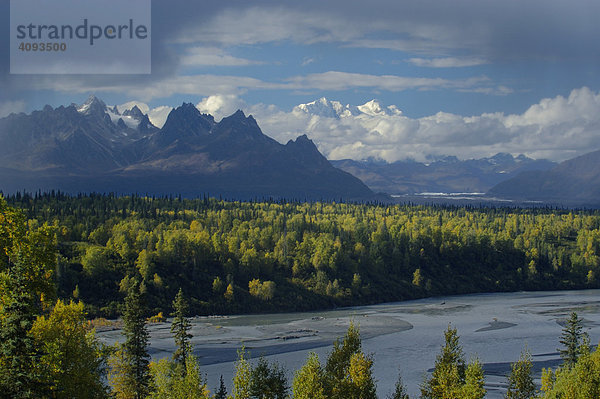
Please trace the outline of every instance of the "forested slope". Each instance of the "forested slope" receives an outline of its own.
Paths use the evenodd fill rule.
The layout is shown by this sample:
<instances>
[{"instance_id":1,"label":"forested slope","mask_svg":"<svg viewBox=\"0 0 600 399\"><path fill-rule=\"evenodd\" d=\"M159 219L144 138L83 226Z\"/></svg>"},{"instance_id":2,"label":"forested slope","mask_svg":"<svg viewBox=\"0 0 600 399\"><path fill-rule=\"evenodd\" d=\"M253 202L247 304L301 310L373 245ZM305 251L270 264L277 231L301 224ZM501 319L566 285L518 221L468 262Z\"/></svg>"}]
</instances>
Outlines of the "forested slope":
<instances>
[{"instance_id":1,"label":"forested slope","mask_svg":"<svg viewBox=\"0 0 600 399\"><path fill-rule=\"evenodd\" d=\"M71 197L58 193L29 195L18 195L7 198L9 204L23 209L32 228L47 222L56 227L59 255L55 276L59 297L83 299L92 315L117 316L118 307L134 277L140 278L152 312L170 312L171 301L180 287L189 295L192 314L303 310L408 299L417 297L475 292L599 287L600 213L548 209L515 209L432 207L423 206L333 203L229 202L211 198L191 199L100 195Z\"/></svg>"}]
</instances>

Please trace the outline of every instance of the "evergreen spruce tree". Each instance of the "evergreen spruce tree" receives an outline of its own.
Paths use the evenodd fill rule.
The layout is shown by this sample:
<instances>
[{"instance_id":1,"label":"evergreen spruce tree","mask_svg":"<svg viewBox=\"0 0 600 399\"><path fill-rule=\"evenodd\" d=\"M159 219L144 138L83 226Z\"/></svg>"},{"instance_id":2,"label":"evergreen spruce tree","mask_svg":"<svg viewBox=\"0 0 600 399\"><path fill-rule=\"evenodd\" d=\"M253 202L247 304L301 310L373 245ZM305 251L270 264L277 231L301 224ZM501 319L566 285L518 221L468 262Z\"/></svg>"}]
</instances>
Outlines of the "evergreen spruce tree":
<instances>
[{"instance_id":1,"label":"evergreen spruce tree","mask_svg":"<svg viewBox=\"0 0 600 399\"><path fill-rule=\"evenodd\" d=\"M185 372L185 367L187 358L191 350L190 340L193 336L187 332L191 329L191 323L187 318L188 304L183 295L182 289L180 289L173 302L174 314L174 318L171 327L171 332L174 336L176 346L176 350L173 355L173 360L177 365L181 366L182 372Z\"/></svg>"},{"instance_id":2,"label":"evergreen spruce tree","mask_svg":"<svg viewBox=\"0 0 600 399\"><path fill-rule=\"evenodd\" d=\"M125 300L125 307L123 315L124 329L126 340L123 345L125 361L128 363L125 368L127 376L126 382L130 384L129 391L133 393L133 399L143 399L147 397L151 390L151 378L149 368L149 364L150 356L147 351L149 336L145 323L145 316L146 311L139 284L136 280L131 286Z\"/></svg>"},{"instance_id":3,"label":"evergreen spruce tree","mask_svg":"<svg viewBox=\"0 0 600 399\"><path fill-rule=\"evenodd\" d=\"M466 365L465 363L463 351L460 345L457 330L449 325L445 333L445 343L441 353L437 356L432 376L421 385L421 397L424 399L436 399L459 398L479 399L485 396L483 372L480 363L476 360Z\"/></svg>"},{"instance_id":4,"label":"evergreen spruce tree","mask_svg":"<svg viewBox=\"0 0 600 399\"><path fill-rule=\"evenodd\" d=\"M216 391L214 398L215 399L227 399L227 390L224 383L223 376L222 374L220 377L219 387Z\"/></svg>"},{"instance_id":5,"label":"evergreen spruce tree","mask_svg":"<svg viewBox=\"0 0 600 399\"><path fill-rule=\"evenodd\" d=\"M387 399L409 399L409 396L403 383L402 378L400 373L396 382L394 391L389 395L388 395Z\"/></svg>"},{"instance_id":6,"label":"evergreen spruce tree","mask_svg":"<svg viewBox=\"0 0 600 399\"><path fill-rule=\"evenodd\" d=\"M285 399L287 396L288 386L284 370L277 364L270 365L262 356L254 368L251 369L250 394L251 398L261 399L265 398L274 399Z\"/></svg>"},{"instance_id":7,"label":"evergreen spruce tree","mask_svg":"<svg viewBox=\"0 0 600 399\"><path fill-rule=\"evenodd\" d=\"M536 394L535 392L536 388L532 376L532 359L530 353L527 351L522 352L518 361L511 365L511 372L508 378L509 385L505 397L507 399L530 399L535 398Z\"/></svg>"},{"instance_id":8,"label":"evergreen spruce tree","mask_svg":"<svg viewBox=\"0 0 600 399\"><path fill-rule=\"evenodd\" d=\"M448 397L457 396L461 386L464 382L466 369L463 352L459 342L457 330L449 325L444 334L445 338L445 344L441 352L437 357L431 378L421 386L422 399L440 399Z\"/></svg>"},{"instance_id":9,"label":"evergreen spruce tree","mask_svg":"<svg viewBox=\"0 0 600 399\"><path fill-rule=\"evenodd\" d=\"M471 360L466 368L465 375L465 381L461 388L459 397L462 399L482 399L486 396L486 391L484 388L484 375L482 366L478 359Z\"/></svg>"},{"instance_id":10,"label":"evergreen spruce tree","mask_svg":"<svg viewBox=\"0 0 600 399\"><path fill-rule=\"evenodd\" d=\"M3 313L0 327L0 387L3 393L12 398L34 398L38 396L41 388L39 379L35 372L36 355L39 349L34 339L29 332L35 319L35 299L27 289L24 279L24 271L17 265L12 265L9 275L11 280L11 292L3 292L2 303Z\"/></svg>"},{"instance_id":11,"label":"evergreen spruce tree","mask_svg":"<svg viewBox=\"0 0 600 399\"><path fill-rule=\"evenodd\" d=\"M584 339L587 335L586 333L582 332L582 319L579 318L576 312L572 312L569 319L567 321L562 333L560 342L564 347L563 349L559 349L560 354L564 362L565 366L570 367L574 366L581 352Z\"/></svg>"},{"instance_id":12,"label":"evergreen spruce tree","mask_svg":"<svg viewBox=\"0 0 600 399\"><path fill-rule=\"evenodd\" d=\"M12 398L34 398L47 396L50 386L43 383L35 365L41 355L41 348L32 335L30 331L46 300L54 295L51 275L56 259L55 254L54 233L51 227L44 226L35 230L28 229L23 213L19 210L9 207L4 199L0 195L0 394Z\"/></svg>"}]
</instances>

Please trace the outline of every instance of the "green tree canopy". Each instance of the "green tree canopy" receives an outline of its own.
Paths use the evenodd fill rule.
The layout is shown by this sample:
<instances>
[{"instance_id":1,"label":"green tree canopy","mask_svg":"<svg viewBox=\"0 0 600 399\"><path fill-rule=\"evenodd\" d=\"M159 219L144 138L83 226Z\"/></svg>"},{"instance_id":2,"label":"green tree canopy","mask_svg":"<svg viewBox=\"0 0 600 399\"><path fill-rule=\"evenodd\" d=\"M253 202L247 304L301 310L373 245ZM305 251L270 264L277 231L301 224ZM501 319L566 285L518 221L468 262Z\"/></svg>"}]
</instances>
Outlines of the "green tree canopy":
<instances>
[{"instance_id":1,"label":"green tree canopy","mask_svg":"<svg viewBox=\"0 0 600 399\"><path fill-rule=\"evenodd\" d=\"M44 378L45 383L49 385L53 398L102 398L107 397L107 391L103 381L104 377L104 354L100 344L96 339L93 331L88 331L82 302L76 303L72 302L68 303L58 300L48 316L39 316L34 323L31 332L39 344L42 354L37 363L36 367Z\"/></svg>"},{"instance_id":2,"label":"green tree canopy","mask_svg":"<svg viewBox=\"0 0 600 399\"><path fill-rule=\"evenodd\" d=\"M261 357L251 371L250 394L252 399L284 399L287 397L288 387L284 369L276 363L270 364L262 357Z\"/></svg>"},{"instance_id":3,"label":"green tree canopy","mask_svg":"<svg viewBox=\"0 0 600 399\"><path fill-rule=\"evenodd\" d=\"M325 367L325 374L324 385L326 397L331 398L343 398L360 393L360 394L369 399L374 392L375 383L372 377L372 358L365 356L362 352L362 346L359 329L352 321L344 337L335 341L333 347L332 351L329 355Z\"/></svg>"},{"instance_id":4,"label":"green tree canopy","mask_svg":"<svg viewBox=\"0 0 600 399\"><path fill-rule=\"evenodd\" d=\"M233 399L251 399L252 368L247 358L247 353L244 347L238 351L238 359L235 365L235 374L233 380L233 384L232 395Z\"/></svg>"},{"instance_id":5,"label":"green tree canopy","mask_svg":"<svg viewBox=\"0 0 600 399\"><path fill-rule=\"evenodd\" d=\"M515 363L511 365L511 372L508 377L508 386L505 398L510 399L533 399L536 395L536 389L532 375L532 361L531 354L526 350L521 353L519 360Z\"/></svg>"},{"instance_id":6,"label":"green tree canopy","mask_svg":"<svg viewBox=\"0 0 600 399\"><path fill-rule=\"evenodd\" d=\"M186 357L186 362L183 368L183 374L181 371L181 365L166 358L150 364L151 375L153 379L153 389L149 397L152 399L209 399L211 396L201 372L196 358L191 354Z\"/></svg>"},{"instance_id":7,"label":"green tree canopy","mask_svg":"<svg viewBox=\"0 0 600 399\"><path fill-rule=\"evenodd\" d=\"M442 399L481 398L485 396L485 391L483 388L483 371L478 360L474 360L469 365L465 364L464 354L459 342L459 337L457 333L457 329L449 325L444 334L445 343L440 354L437 356L432 376L421 385L421 394L423 399Z\"/></svg>"},{"instance_id":8,"label":"green tree canopy","mask_svg":"<svg viewBox=\"0 0 600 399\"><path fill-rule=\"evenodd\" d=\"M324 384L324 371L319 361L318 354L311 352L302 368L297 371L296 372L293 380L292 389L294 399L326 399Z\"/></svg>"},{"instance_id":9,"label":"green tree canopy","mask_svg":"<svg viewBox=\"0 0 600 399\"><path fill-rule=\"evenodd\" d=\"M600 352L597 350L592 353L583 353L574 364L569 367L560 367L555 371L549 370L543 370L542 377L542 393L539 398L546 399L579 399L600 398Z\"/></svg>"}]
</instances>

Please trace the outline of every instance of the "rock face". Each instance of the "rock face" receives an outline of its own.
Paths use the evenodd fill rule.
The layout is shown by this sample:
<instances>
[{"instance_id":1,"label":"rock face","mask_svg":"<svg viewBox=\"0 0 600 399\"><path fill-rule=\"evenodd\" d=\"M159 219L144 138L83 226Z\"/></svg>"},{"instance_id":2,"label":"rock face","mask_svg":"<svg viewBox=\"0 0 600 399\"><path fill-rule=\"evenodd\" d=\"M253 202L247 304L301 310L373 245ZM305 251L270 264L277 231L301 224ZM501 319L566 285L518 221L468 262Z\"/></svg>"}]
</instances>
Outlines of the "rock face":
<instances>
[{"instance_id":1,"label":"rock face","mask_svg":"<svg viewBox=\"0 0 600 399\"><path fill-rule=\"evenodd\" d=\"M155 128L137 106L119 113L117 107L109 108L99 99L91 97L82 105L54 108L48 106L31 114L13 114L0 120L0 187L5 193L23 189L31 191L57 189L69 192L107 192L152 194L161 195L178 193L188 196L210 194L235 199L265 198L312 199L370 199L373 194L370 189L354 176L333 167L320 153L312 141L304 135L283 145L263 134L255 119L239 111L217 123L211 115L201 114L193 104L184 104L172 110L162 128Z\"/></svg>"},{"instance_id":2,"label":"rock face","mask_svg":"<svg viewBox=\"0 0 600 399\"><path fill-rule=\"evenodd\" d=\"M593 205L600 205L600 150L598 150L563 162L548 171L539 172L524 172L513 178L497 185L490 190L489 194L500 197L521 200L529 200L570 204Z\"/></svg>"},{"instance_id":3,"label":"rock face","mask_svg":"<svg viewBox=\"0 0 600 399\"><path fill-rule=\"evenodd\" d=\"M409 194L429 192L460 193L485 193L496 184L513 177L524 171L541 170L549 170L557 164L546 160L535 160L521 155L514 157L510 154L500 153L490 158L474 159L461 161L454 157L447 157L435 160L427 164L413 161L401 161L392 163L348 160L331 161L333 165L358 177L369 186L372 190L385 192L389 194Z\"/></svg>"}]
</instances>

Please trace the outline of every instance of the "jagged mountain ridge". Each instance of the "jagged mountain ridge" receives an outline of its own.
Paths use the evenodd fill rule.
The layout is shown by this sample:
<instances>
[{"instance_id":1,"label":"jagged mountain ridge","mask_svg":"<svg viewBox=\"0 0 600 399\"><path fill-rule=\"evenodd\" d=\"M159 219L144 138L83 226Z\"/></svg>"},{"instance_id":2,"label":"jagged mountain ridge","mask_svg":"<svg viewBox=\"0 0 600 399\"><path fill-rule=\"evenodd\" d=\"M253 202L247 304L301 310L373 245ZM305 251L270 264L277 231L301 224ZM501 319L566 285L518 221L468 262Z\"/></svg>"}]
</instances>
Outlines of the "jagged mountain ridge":
<instances>
[{"instance_id":1,"label":"jagged mountain ridge","mask_svg":"<svg viewBox=\"0 0 600 399\"><path fill-rule=\"evenodd\" d=\"M34 111L30 115L14 114L0 120L0 166L25 171L51 171L76 174L88 172L93 169L111 170L132 163L133 159L126 147L145 135L158 131L146 118L141 118L133 128L134 117L121 117L113 112L109 112L105 104L95 97L90 97L86 103L79 107L73 104L67 107L61 106L55 109L47 105L42 111ZM123 118L129 121L124 123Z\"/></svg>"},{"instance_id":2,"label":"jagged mountain ridge","mask_svg":"<svg viewBox=\"0 0 600 399\"><path fill-rule=\"evenodd\" d=\"M255 119L239 111L217 123L211 115L203 114L192 104L185 104L172 110L162 128L155 127L136 105L120 114L116 106L111 108L95 97L90 97L83 105L53 108L48 106L29 115L19 114L0 119L0 181L0 188L7 192L19 190L58 189L71 192L88 191L161 194L180 193L190 196L205 194L222 195L232 198L282 197L300 199L367 199L373 195L369 188L354 176L333 167L320 153L312 141L304 135L284 145L263 134Z\"/></svg>"}]
</instances>

